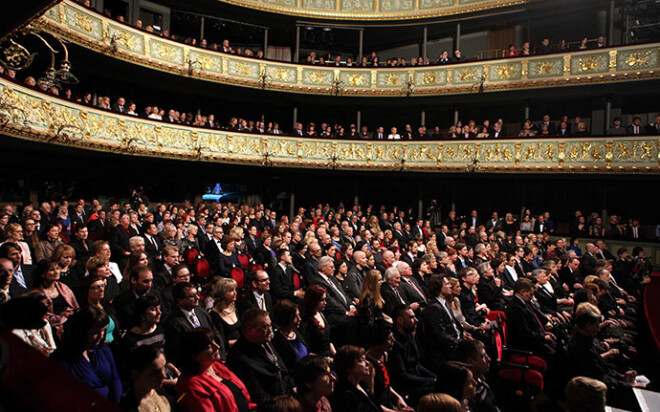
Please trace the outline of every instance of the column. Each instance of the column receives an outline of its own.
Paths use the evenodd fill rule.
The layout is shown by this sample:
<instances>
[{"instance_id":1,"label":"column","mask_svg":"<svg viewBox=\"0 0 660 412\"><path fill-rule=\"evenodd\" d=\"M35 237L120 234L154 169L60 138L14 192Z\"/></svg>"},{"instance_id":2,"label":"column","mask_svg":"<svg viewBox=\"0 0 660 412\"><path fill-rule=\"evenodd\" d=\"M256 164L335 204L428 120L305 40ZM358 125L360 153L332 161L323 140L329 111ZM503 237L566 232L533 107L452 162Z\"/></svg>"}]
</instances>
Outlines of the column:
<instances>
[{"instance_id":1,"label":"column","mask_svg":"<svg viewBox=\"0 0 660 412\"><path fill-rule=\"evenodd\" d=\"M612 123L612 102L611 97L608 96L607 98L605 110L604 123L604 132L607 133L607 131Z\"/></svg>"},{"instance_id":2,"label":"column","mask_svg":"<svg viewBox=\"0 0 660 412\"><path fill-rule=\"evenodd\" d=\"M608 22L607 41L607 45L611 46L614 45L614 22L615 6L615 2L614 0L610 0L608 16Z\"/></svg>"},{"instance_id":3,"label":"column","mask_svg":"<svg viewBox=\"0 0 660 412\"><path fill-rule=\"evenodd\" d=\"M357 59L355 63L358 64L360 63L362 58L364 54L363 45L363 39L364 29L360 29L359 32L359 40L358 51L358 55Z\"/></svg>"},{"instance_id":4,"label":"column","mask_svg":"<svg viewBox=\"0 0 660 412\"><path fill-rule=\"evenodd\" d=\"M426 114L425 110L422 110L421 113L421 121L420 125L422 126L426 126Z\"/></svg>"},{"instance_id":5,"label":"column","mask_svg":"<svg viewBox=\"0 0 660 412\"><path fill-rule=\"evenodd\" d=\"M458 22L456 28L455 49L460 49L460 44L461 30L461 26L460 22ZM451 55L453 56L453 52Z\"/></svg>"},{"instance_id":6,"label":"column","mask_svg":"<svg viewBox=\"0 0 660 412\"><path fill-rule=\"evenodd\" d=\"M529 104L526 104L524 108L524 120L530 119L530 109Z\"/></svg>"},{"instance_id":7,"label":"column","mask_svg":"<svg viewBox=\"0 0 660 412\"><path fill-rule=\"evenodd\" d=\"M295 194L292 189L291 195L290 193L289 213L289 221L292 222L295 214ZM293 188L293 184L292 182L292 186Z\"/></svg>"},{"instance_id":8,"label":"column","mask_svg":"<svg viewBox=\"0 0 660 412\"><path fill-rule=\"evenodd\" d=\"M601 35L607 35L608 18L607 13L608 15L607 10L603 9L597 12L598 20L598 30L599 30L598 34Z\"/></svg>"},{"instance_id":9,"label":"column","mask_svg":"<svg viewBox=\"0 0 660 412\"><path fill-rule=\"evenodd\" d=\"M295 45L295 49L293 57L293 63L299 63L300 59L300 26L296 26L296 34Z\"/></svg>"},{"instance_id":10,"label":"column","mask_svg":"<svg viewBox=\"0 0 660 412\"><path fill-rule=\"evenodd\" d=\"M418 210L417 219L421 219L424 215L423 202L423 192L424 194L423 188L424 186L421 180L420 180L418 188Z\"/></svg>"},{"instance_id":11,"label":"column","mask_svg":"<svg viewBox=\"0 0 660 412\"><path fill-rule=\"evenodd\" d=\"M424 25L423 29L423 33L422 50L422 56L424 60L425 63L427 55L428 34L428 27Z\"/></svg>"},{"instance_id":12,"label":"column","mask_svg":"<svg viewBox=\"0 0 660 412\"><path fill-rule=\"evenodd\" d=\"M204 40L205 22L205 17L203 16L201 16L200 25L200 42L203 38Z\"/></svg>"},{"instance_id":13,"label":"column","mask_svg":"<svg viewBox=\"0 0 660 412\"><path fill-rule=\"evenodd\" d=\"M455 109L454 112L454 125L456 125L458 123L459 119L459 113L458 109Z\"/></svg>"},{"instance_id":14,"label":"column","mask_svg":"<svg viewBox=\"0 0 660 412\"><path fill-rule=\"evenodd\" d=\"M359 110L357 110L357 120L356 125L358 132L360 131L361 127L361 111Z\"/></svg>"},{"instance_id":15,"label":"column","mask_svg":"<svg viewBox=\"0 0 660 412\"><path fill-rule=\"evenodd\" d=\"M293 128L295 128L295 126L298 121L298 109L299 108L295 107L293 109Z\"/></svg>"},{"instance_id":16,"label":"column","mask_svg":"<svg viewBox=\"0 0 660 412\"><path fill-rule=\"evenodd\" d=\"M265 59L266 55L268 44L268 38L269 30L267 27L264 31L264 48L263 50Z\"/></svg>"}]
</instances>

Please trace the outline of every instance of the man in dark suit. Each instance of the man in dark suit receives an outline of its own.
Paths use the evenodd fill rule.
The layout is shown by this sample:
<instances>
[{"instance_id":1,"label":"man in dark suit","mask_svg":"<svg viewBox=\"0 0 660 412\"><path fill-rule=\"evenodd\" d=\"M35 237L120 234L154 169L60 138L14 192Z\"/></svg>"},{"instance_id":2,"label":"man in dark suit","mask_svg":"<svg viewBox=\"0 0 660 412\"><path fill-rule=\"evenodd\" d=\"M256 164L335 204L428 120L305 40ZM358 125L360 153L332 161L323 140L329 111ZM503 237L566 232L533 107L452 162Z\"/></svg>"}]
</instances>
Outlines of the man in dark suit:
<instances>
[{"instance_id":1,"label":"man in dark suit","mask_svg":"<svg viewBox=\"0 0 660 412\"><path fill-rule=\"evenodd\" d=\"M508 346L514 349L530 351L537 355L552 355L556 352L553 348L556 344L556 337L551 333L544 330L548 320L544 315L534 310L530 303L534 293L534 288L532 283L529 279L523 278L518 279L514 288L514 295L506 310L506 314L508 334Z\"/></svg>"},{"instance_id":2,"label":"man in dark suit","mask_svg":"<svg viewBox=\"0 0 660 412\"><path fill-rule=\"evenodd\" d=\"M273 266L270 270L270 276L271 280L270 290L273 296L277 301L287 299L293 302L300 303L304 296L304 291L301 287L301 281L298 273L295 273L292 263L292 257L290 251L286 249L279 249L276 254L278 264Z\"/></svg>"},{"instance_id":3,"label":"man in dark suit","mask_svg":"<svg viewBox=\"0 0 660 412\"><path fill-rule=\"evenodd\" d=\"M468 229L469 227L473 227L477 228L480 224L481 226L481 220L479 219L477 210L472 210L469 217L466 217L465 219Z\"/></svg>"},{"instance_id":4,"label":"man in dark suit","mask_svg":"<svg viewBox=\"0 0 660 412\"><path fill-rule=\"evenodd\" d=\"M112 260L118 264L120 268L124 268L131 252L129 244L129 240L132 235L129 225L130 225L130 215L126 213L121 215L119 223L110 233L110 244L112 255Z\"/></svg>"},{"instance_id":5,"label":"man in dark suit","mask_svg":"<svg viewBox=\"0 0 660 412\"><path fill-rule=\"evenodd\" d=\"M268 312L253 308L245 312L241 320L242 334L231 350L227 358L227 365L241 380L245 385L251 397L251 401L260 404L265 400L280 395L292 394L294 386L294 382L281 357L271 343L273 334L271 320Z\"/></svg>"},{"instance_id":6,"label":"man in dark suit","mask_svg":"<svg viewBox=\"0 0 660 412\"><path fill-rule=\"evenodd\" d=\"M561 282L569 287L570 291L574 292L578 288L582 288L582 277L579 271L580 259L575 257L573 258L569 258L565 266L558 272L559 278Z\"/></svg>"},{"instance_id":7,"label":"man in dark suit","mask_svg":"<svg viewBox=\"0 0 660 412\"><path fill-rule=\"evenodd\" d=\"M423 318L423 332L422 343L426 351L426 359L430 368L435 371L439 370L445 362L451 358L457 345L463 338L463 329L460 323L455 318L447 299L452 298L452 285L446 277L438 275L433 275L429 280L429 286L430 300L424 311Z\"/></svg>"},{"instance_id":8,"label":"man in dark suit","mask_svg":"<svg viewBox=\"0 0 660 412\"><path fill-rule=\"evenodd\" d=\"M206 243L210 241L210 236L212 233L207 233L207 217L203 214L199 214L196 219L196 223L198 230L196 236L197 241L202 252L205 249Z\"/></svg>"},{"instance_id":9,"label":"man in dark suit","mask_svg":"<svg viewBox=\"0 0 660 412\"><path fill-rule=\"evenodd\" d=\"M395 341L392 350L388 353L387 368L392 384L396 386L399 393L403 396L411 398L414 404L419 397L431 392L436 379L435 374L420 364L420 356L414 334L418 320L412 308L408 305L398 305L393 312L393 322L395 328L393 332Z\"/></svg>"},{"instance_id":10,"label":"man in dark suit","mask_svg":"<svg viewBox=\"0 0 660 412\"><path fill-rule=\"evenodd\" d=\"M257 252L261 248L262 243L257 234L257 227L255 224L251 224L248 229L247 234L245 238L245 242L247 246L248 252L249 255L254 258Z\"/></svg>"},{"instance_id":11,"label":"man in dark suit","mask_svg":"<svg viewBox=\"0 0 660 412\"><path fill-rule=\"evenodd\" d=\"M312 279L316 277L319 270L319 260L322 255L322 249L318 242L314 242L309 245L308 250L308 256L302 270L303 276L303 282L307 285L312 284Z\"/></svg>"},{"instance_id":12,"label":"man in dark suit","mask_svg":"<svg viewBox=\"0 0 660 412\"><path fill-rule=\"evenodd\" d=\"M383 276L386 271L387 269L391 267L395 260L395 256L394 253L390 250L385 250L382 254L382 261L376 263L376 269L380 271Z\"/></svg>"},{"instance_id":13,"label":"man in dark suit","mask_svg":"<svg viewBox=\"0 0 660 412\"><path fill-rule=\"evenodd\" d=\"M182 347L182 337L185 333L197 328L203 327L211 330L214 334L216 343L220 346L223 359L226 353L224 343L221 333L215 328L209 315L203 308L199 307L199 295L196 288L190 282L180 282L174 286L172 293L176 304L171 313L163 323L166 340L165 347L167 358L176 364L180 359L181 354L185 352L185 348Z\"/></svg>"},{"instance_id":14,"label":"man in dark suit","mask_svg":"<svg viewBox=\"0 0 660 412\"><path fill-rule=\"evenodd\" d=\"M418 245L416 241L410 240L405 245L405 253L401 256L401 260L411 266L416 266L418 259Z\"/></svg>"},{"instance_id":15,"label":"man in dark suit","mask_svg":"<svg viewBox=\"0 0 660 412\"><path fill-rule=\"evenodd\" d=\"M273 305L273 301L269 291L270 291L270 278L267 272L263 270L255 270L248 273L245 283L247 289L244 296L236 302L237 311L240 317L246 311L251 308L256 308L271 312Z\"/></svg>"},{"instance_id":16,"label":"man in dark suit","mask_svg":"<svg viewBox=\"0 0 660 412\"><path fill-rule=\"evenodd\" d=\"M391 316L395 307L399 305L406 304L406 301L404 300L400 286L401 282L401 275L396 267L390 267L385 272L383 277L385 281L380 287L381 295L384 301L383 308L383 312L390 316Z\"/></svg>"},{"instance_id":17,"label":"man in dark suit","mask_svg":"<svg viewBox=\"0 0 660 412\"><path fill-rule=\"evenodd\" d=\"M349 298L354 299L359 299L362 286L364 279L366 276L366 269L368 265L366 254L363 251L359 250L354 252L353 257L353 264L346 276L344 287L345 291Z\"/></svg>"},{"instance_id":18,"label":"man in dark suit","mask_svg":"<svg viewBox=\"0 0 660 412\"><path fill-rule=\"evenodd\" d=\"M538 124L537 128L539 132L542 130L543 126L546 126L550 135L554 135L556 131L555 124L550 119L550 115L547 114L543 116L543 121Z\"/></svg>"},{"instance_id":19,"label":"man in dark suit","mask_svg":"<svg viewBox=\"0 0 660 412\"><path fill-rule=\"evenodd\" d=\"M401 282L399 286L404 301L411 306L413 310L417 311L420 307L424 307L427 303L427 299L424 291L422 287L414 277L412 267L405 262L401 261L395 265L401 276Z\"/></svg>"},{"instance_id":20,"label":"man in dark suit","mask_svg":"<svg viewBox=\"0 0 660 412\"><path fill-rule=\"evenodd\" d=\"M646 128L646 134L649 135L660 135L660 115L658 115L657 117L656 115L654 122L647 125Z\"/></svg>"},{"instance_id":21,"label":"man in dark suit","mask_svg":"<svg viewBox=\"0 0 660 412\"><path fill-rule=\"evenodd\" d=\"M207 242L204 250L204 254L209 264L211 276L215 276L219 272L220 268L219 258L222 250L221 242L224 235L223 229L219 226L215 226L213 230L212 238Z\"/></svg>"},{"instance_id":22,"label":"man in dark suit","mask_svg":"<svg viewBox=\"0 0 660 412\"><path fill-rule=\"evenodd\" d=\"M70 215L71 223L74 228L80 225L87 225L88 215L84 207L84 202L82 203L79 202L75 207L73 211Z\"/></svg>"},{"instance_id":23,"label":"man in dark suit","mask_svg":"<svg viewBox=\"0 0 660 412\"><path fill-rule=\"evenodd\" d=\"M502 221L499 217L498 212L493 212L491 218L486 222L485 226L487 230L491 230L494 232L501 231L502 229Z\"/></svg>"},{"instance_id":24,"label":"man in dark suit","mask_svg":"<svg viewBox=\"0 0 660 412\"><path fill-rule=\"evenodd\" d=\"M481 326L485 320L485 316L483 312L483 304L478 303L474 291L480 279L478 272L475 268L469 268L464 270L459 271L458 276L462 285L459 297L462 312L467 322L476 327Z\"/></svg>"},{"instance_id":25,"label":"man in dark suit","mask_svg":"<svg viewBox=\"0 0 660 412\"><path fill-rule=\"evenodd\" d=\"M155 269L154 276L154 290L161 291L171 284L174 275L173 268L179 264L179 252L176 246L168 245L162 249L161 259L154 262Z\"/></svg>"},{"instance_id":26,"label":"man in dark suit","mask_svg":"<svg viewBox=\"0 0 660 412\"><path fill-rule=\"evenodd\" d=\"M132 321L135 302L142 296L149 294L156 295L152 288L153 284L153 274L151 269L145 265L138 265L131 270L130 277L130 288L121 293L113 299L112 303L115 310L120 327L124 330L130 329Z\"/></svg>"},{"instance_id":27,"label":"man in dark suit","mask_svg":"<svg viewBox=\"0 0 660 412\"><path fill-rule=\"evenodd\" d=\"M84 267L85 264L91 255L92 245L88 238L89 232L88 227L84 224L80 224L75 227L75 235L71 240L69 244L75 251L77 264L79 264Z\"/></svg>"},{"instance_id":28,"label":"man in dark suit","mask_svg":"<svg viewBox=\"0 0 660 412\"><path fill-rule=\"evenodd\" d=\"M596 259L595 254L597 249L593 243L586 243L586 252L581 259L580 266L579 265L580 274L584 277L595 274L596 264Z\"/></svg>"},{"instance_id":29,"label":"man in dark suit","mask_svg":"<svg viewBox=\"0 0 660 412\"><path fill-rule=\"evenodd\" d=\"M627 127L627 131L628 135L637 135L637 136L646 134L645 133L645 129L642 125L641 122L641 118L637 116L633 118L632 124Z\"/></svg>"},{"instance_id":30,"label":"man in dark suit","mask_svg":"<svg viewBox=\"0 0 660 412\"><path fill-rule=\"evenodd\" d=\"M152 261L160 254L163 248L162 242L157 235L158 231L155 223L145 223L144 228L144 232L143 236L145 243L145 251L149 257Z\"/></svg>"},{"instance_id":31,"label":"man in dark suit","mask_svg":"<svg viewBox=\"0 0 660 412\"><path fill-rule=\"evenodd\" d=\"M22 251L19 245L12 242L6 242L0 246L0 258L8 259L12 263L13 269L12 279L8 288L11 298L15 298L24 294L33 287L32 272L35 266L31 265L22 265Z\"/></svg>"},{"instance_id":32,"label":"man in dark suit","mask_svg":"<svg viewBox=\"0 0 660 412\"><path fill-rule=\"evenodd\" d=\"M316 275L311 278L311 285L315 284L326 288L326 296L327 304L324 313L328 319L328 322L331 328L341 327L355 320L357 311L350 298L342 289L342 287L334 276L334 264L333 259L327 256L322 256L318 262L318 271Z\"/></svg>"}]
</instances>

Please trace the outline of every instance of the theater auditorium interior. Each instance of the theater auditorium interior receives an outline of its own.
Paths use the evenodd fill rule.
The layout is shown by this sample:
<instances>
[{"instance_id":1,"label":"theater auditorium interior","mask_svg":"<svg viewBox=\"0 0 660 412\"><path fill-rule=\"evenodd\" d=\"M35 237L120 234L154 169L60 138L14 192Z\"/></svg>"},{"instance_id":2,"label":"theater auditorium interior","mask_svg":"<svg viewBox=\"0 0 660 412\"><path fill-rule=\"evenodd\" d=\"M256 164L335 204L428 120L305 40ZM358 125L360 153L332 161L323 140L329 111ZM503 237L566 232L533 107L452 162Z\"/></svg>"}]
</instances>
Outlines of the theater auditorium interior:
<instances>
[{"instance_id":1,"label":"theater auditorium interior","mask_svg":"<svg viewBox=\"0 0 660 412\"><path fill-rule=\"evenodd\" d=\"M643 0L8 0L0 18L0 412L11 411L449 412L660 411L660 195L660 1Z\"/></svg>"}]
</instances>

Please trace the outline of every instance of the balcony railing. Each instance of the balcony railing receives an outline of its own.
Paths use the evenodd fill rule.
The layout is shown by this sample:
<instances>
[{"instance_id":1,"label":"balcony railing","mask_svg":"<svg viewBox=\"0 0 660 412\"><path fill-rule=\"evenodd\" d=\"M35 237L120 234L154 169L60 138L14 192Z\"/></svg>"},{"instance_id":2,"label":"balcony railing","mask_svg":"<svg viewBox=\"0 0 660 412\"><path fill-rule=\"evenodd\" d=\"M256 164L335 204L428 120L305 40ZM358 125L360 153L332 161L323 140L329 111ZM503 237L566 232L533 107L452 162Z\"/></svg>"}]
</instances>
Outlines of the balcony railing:
<instances>
[{"instance_id":1,"label":"balcony railing","mask_svg":"<svg viewBox=\"0 0 660 412\"><path fill-rule=\"evenodd\" d=\"M38 27L98 52L139 65L183 76L238 86L307 94L358 96L418 96L460 94L632 81L660 78L660 43L629 46L608 49L514 58L441 66L425 66L414 68L367 68L323 67L284 63L241 57L191 46L162 38L110 19L70 1L64 1L51 9L34 23Z\"/></svg>"},{"instance_id":2,"label":"balcony railing","mask_svg":"<svg viewBox=\"0 0 660 412\"><path fill-rule=\"evenodd\" d=\"M134 155L273 167L321 168L370 171L387 170L391 171L485 173L660 173L660 136L617 136L578 138L483 139L471 141L371 141L329 140L250 134L172 125L96 109L53 96L0 77L0 134L53 144L107 152Z\"/></svg>"}]
</instances>

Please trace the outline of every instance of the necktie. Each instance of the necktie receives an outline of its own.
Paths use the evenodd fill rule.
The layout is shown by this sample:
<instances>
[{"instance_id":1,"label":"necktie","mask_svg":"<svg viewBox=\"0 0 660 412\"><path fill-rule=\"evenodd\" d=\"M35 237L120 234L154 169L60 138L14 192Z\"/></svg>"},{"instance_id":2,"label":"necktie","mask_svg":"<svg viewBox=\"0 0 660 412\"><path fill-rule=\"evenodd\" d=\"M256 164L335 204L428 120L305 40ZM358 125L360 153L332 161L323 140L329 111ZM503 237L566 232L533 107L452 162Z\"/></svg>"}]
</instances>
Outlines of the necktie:
<instances>
[{"instance_id":1,"label":"necktie","mask_svg":"<svg viewBox=\"0 0 660 412\"><path fill-rule=\"evenodd\" d=\"M195 328L197 328L201 327L199 320L195 314L194 311L191 311L190 314L190 320Z\"/></svg>"},{"instance_id":2,"label":"necktie","mask_svg":"<svg viewBox=\"0 0 660 412\"><path fill-rule=\"evenodd\" d=\"M394 293L400 302L401 304L405 304L405 302L402 298L398 290L398 288L393 288Z\"/></svg>"},{"instance_id":3,"label":"necktie","mask_svg":"<svg viewBox=\"0 0 660 412\"><path fill-rule=\"evenodd\" d=\"M460 332L457 326L457 321L450 306L448 301L445 301L445 305L444 306L449 315L453 327L457 338L460 338Z\"/></svg>"},{"instance_id":4,"label":"necktie","mask_svg":"<svg viewBox=\"0 0 660 412\"><path fill-rule=\"evenodd\" d=\"M529 303L526 303L526 306L529 311L530 311L537 322L543 333L544 332L545 334L545 329L542 323L538 317L536 313L533 309Z\"/></svg>"},{"instance_id":5,"label":"necktie","mask_svg":"<svg viewBox=\"0 0 660 412\"><path fill-rule=\"evenodd\" d=\"M151 241L153 246L156 251L158 251L158 246L156 240L155 242L155 238L151 237Z\"/></svg>"},{"instance_id":6,"label":"necktie","mask_svg":"<svg viewBox=\"0 0 660 412\"><path fill-rule=\"evenodd\" d=\"M267 357L271 362L276 364L277 362L277 357L274 353L272 349L269 344L270 343L265 343L263 346L265 353Z\"/></svg>"},{"instance_id":7,"label":"necktie","mask_svg":"<svg viewBox=\"0 0 660 412\"><path fill-rule=\"evenodd\" d=\"M336 294L340 296L344 304L346 305L348 304L345 296L341 292L330 278L328 278L328 282L331 287L335 292Z\"/></svg>"},{"instance_id":8,"label":"necktie","mask_svg":"<svg viewBox=\"0 0 660 412\"><path fill-rule=\"evenodd\" d=\"M425 303L426 301L426 300L423 293L421 291L416 285L414 279L412 279L408 280L409 283L413 288L420 296Z\"/></svg>"}]
</instances>

